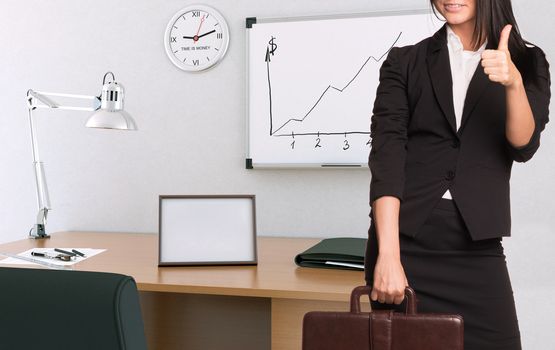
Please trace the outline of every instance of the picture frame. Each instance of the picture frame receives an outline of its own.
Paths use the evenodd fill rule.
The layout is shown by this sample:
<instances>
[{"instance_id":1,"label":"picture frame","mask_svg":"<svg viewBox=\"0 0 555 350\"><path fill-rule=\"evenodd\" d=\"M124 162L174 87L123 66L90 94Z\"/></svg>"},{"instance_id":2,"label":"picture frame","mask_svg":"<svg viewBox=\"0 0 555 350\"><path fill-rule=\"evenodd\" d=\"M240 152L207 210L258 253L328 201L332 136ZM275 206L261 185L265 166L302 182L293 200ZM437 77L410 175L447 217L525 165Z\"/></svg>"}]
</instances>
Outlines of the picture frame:
<instances>
[{"instance_id":1,"label":"picture frame","mask_svg":"<svg viewBox=\"0 0 555 350\"><path fill-rule=\"evenodd\" d=\"M257 265L256 220L255 195L159 195L159 266L243 265Z\"/></svg>"}]
</instances>

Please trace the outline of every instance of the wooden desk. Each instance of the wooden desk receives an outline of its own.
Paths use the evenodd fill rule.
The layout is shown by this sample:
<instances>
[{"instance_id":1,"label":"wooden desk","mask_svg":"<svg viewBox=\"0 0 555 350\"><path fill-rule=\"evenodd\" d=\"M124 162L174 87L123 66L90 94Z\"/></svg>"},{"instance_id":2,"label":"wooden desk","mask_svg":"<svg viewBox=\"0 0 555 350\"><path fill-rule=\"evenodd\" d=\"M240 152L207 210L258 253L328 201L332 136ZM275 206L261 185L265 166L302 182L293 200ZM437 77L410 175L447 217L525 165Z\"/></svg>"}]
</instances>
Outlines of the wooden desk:
<instances>
[{"instance_id":1,"label":"wooden desk","mask_svg":"<svg viewBox=\"0 0 555 350\"><path fill-rule=\"evenodd\" d=\"M27 239L0 245L0 251L15 254L36 247L68 247L101 248L107 251L75 265L75 270L113 272L134 276L141 294L141 301L149 349L199 349L284 350L301 349L302 316L309 310L348 310L348 301L352 287L365 284L363 272L338 270L298 268L293 261L295 255L316 243L319 239L281 238L258 238L258 266L182 267L158 267L158 236L153 234L132 234L77 232L53 233L52 238L44 240Z\"/></svg>"}]
</instances>

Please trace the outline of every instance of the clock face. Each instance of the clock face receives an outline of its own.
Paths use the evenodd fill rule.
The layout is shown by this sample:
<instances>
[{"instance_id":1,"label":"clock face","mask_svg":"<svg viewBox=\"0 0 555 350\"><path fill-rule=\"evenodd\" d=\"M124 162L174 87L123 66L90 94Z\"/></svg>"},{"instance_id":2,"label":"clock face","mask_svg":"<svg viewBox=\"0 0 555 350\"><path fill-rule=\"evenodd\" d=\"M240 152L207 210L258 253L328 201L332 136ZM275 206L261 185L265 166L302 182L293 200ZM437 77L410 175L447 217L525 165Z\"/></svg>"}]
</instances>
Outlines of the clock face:
<instances>
[{"instance_id":1,"label":"clock face","mask_svg":"<svg viewBox=\"0 0 555 350\"><path fill-rule=\"evenodd\" d=\"M227 49L229 41L229 32L227 24L224 18L214 9L206 6L198 5L194 5L183 9L176 13L167 26L164 39L166 51L171 61L179 68L186 71L202 71L214 66L223 58Z\"/></svg>"}]
</instances>

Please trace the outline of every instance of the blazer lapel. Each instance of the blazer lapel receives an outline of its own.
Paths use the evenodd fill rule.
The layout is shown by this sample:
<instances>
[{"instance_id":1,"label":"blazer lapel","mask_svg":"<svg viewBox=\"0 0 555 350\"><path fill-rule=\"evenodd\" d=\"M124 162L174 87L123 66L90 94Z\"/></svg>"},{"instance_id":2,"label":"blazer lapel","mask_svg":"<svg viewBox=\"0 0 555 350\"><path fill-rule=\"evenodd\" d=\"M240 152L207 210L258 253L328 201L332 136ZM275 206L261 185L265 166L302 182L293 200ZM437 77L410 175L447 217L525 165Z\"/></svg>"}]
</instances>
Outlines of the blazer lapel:
<instances>
[{"instance_id":1,"label":"blazer lapel","mask_svg":"<svg viewBox=\"0 0 555 350\"><path fill-rule=\"evenodd\" d=\"M472 113L471 113L482 95L485 88L490 82L489 77L485 73L480 61L477 66L469 85L465 99L462 118L460 127L458 131L459 136L462 132L464 127ZM494 45L489 41L488 42L485 49L495 49Z\"/></svg>"},{"instance_id":2,"label":"blazer lapel","mask_svg":"<svg viewBox=\"0 0 555 350\"><path fill-rule=\"evenodd\" d=\"M452 80L450 65L448 47L447 49L446 23L433 35L428 47L426 61L435 96L453 132L457 134L456 122L453 103Z\"/></svg>"}]
</instances>

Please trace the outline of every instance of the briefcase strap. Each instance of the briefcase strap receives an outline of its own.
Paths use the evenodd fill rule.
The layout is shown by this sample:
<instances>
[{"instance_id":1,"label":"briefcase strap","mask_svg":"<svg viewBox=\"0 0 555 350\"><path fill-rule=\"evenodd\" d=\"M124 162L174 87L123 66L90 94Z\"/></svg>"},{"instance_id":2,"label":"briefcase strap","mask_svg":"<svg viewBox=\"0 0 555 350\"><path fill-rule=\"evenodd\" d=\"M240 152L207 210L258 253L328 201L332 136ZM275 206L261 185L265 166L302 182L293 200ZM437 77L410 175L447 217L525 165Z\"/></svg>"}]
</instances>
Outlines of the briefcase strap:
<instances>
[{"instance_id":1,"label":"briefcase strap","mask_svg":"<svg viewBox=\"0 0 555 350\"><path fill-rule=\"evenodd\" d=\"M378 313L371 312L369 316L369 338L370 344L369 348L372 350L386 350L391 349L393 336L392 332L393 312L395 311L391 310L387 311L383 310Z\"/></svg>"},{"instance_id":2,"label":"briefcase strap","mask_svg":"<svg viewBox=\"0 0 555 350\"><path fill-rule=\"evenodd\" d=\"M354 288L351 294L350 305L350 313L361 313L360 300L362 295L367 295L370 297L372 287L368 286L359 286ZM414 291L410 286L406 286L405 291L405 297L407 298L406 309L406 314L417 314L417 306L416 295Z\"/></svg>"}]
</instances>

